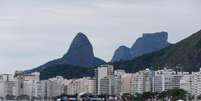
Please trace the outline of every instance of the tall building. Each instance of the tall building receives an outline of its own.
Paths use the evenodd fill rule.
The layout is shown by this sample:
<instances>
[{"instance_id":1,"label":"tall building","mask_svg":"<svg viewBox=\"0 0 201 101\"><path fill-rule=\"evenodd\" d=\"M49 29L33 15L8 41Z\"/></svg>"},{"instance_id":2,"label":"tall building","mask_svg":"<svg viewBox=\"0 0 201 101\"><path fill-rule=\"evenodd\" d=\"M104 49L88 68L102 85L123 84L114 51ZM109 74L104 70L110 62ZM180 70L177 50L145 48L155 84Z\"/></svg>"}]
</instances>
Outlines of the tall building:
<instances>
[{"instance_id":1,"label":"tall building","mask_svg":"<svg viewBox=\"0 0 201 101\"><path fill-rule=\"evenodd\" d=\"M132 74L131 79L131 94L140 93L146 92L150 92L152 89L152 76L153 78L152 74L152 71L148 69L145 70L141 71L140 71L134 74Z\"/></svg>"},{"instance_id":2,"label":"tall building","mask_svg":"<svg viewBox=\"0 0 201 101\"><path fill-rule=\"evenodd\" d=\"M65 94L70 95L81 94L85 93L89 93L94 94L96 91L96 82L94 78L86 77L85 77L78 79L68 80L68 81L65 85L65 91L64 89Z\"/></svg>"},{"instance_id":3,"label":"tall building","mask_svg":"<svg viewBox=\"0 0 201 101\"><path fill-rule=\"evenodd\" d=\"M122 83L121 82L121 75L114 75L113 79L112 80L112 95L120 95L121 93L121 87Z\"/></svg>"},{"instance_id":4,"label":"tall building","mask_svg":"<svg viewBox=\"0 0 201 101\"><path fill-rule=\"evenodd\" d=\"M183 76L190 74L186 72L176 72L171 69L168 69L164 68L166 69L162 70L155 71L153 82L153 91L156 92L161 92L167 90L176 88L180 88L180 80L181 80Z\"/></svg>"},{"instance_id":5,"label":"tall building","mask_svg":"<svg viewBox=\"0 0 201 101\"><path fill-rule=\"evenodd\" d=\"M16 83L12 75L10 74L1 74L0 77L0 97L6 97L7 95L11 95L15 96L17 92L16 92L14 88L16 85Z\"/></svg>"},{"instance_id":6,"label":"tall building","mask_svg":"<svg viewBox=\"0 0 201 101\"><path fill-rule=\"evenodd\" d=\"M191 84L192 90L192 94L196 96L201 95L201 68L199 72L193 72L191 75Z\"/></svg>"},{"instance_id":7,"label":"tall building","mask_svg":"<svg viewBox=\"0 0 201 101\"><path fill-rule=\"evenodd\" d=\"M17 85L15 89L16 89L17 93L17 95L24 95L24 72L22 71L16 71L14 76L17 81Z\"/></svg>"},{"instance_id":8,"label":"tall building","mask_svg":"<svg viewBox=\"0 0 201 101\"><path fill-rule=\"evenodd\" d=\"M35 73L27 74L22 75L24 76L24 80L27 81L39 81L40 79L40 73L38 72L33 72Z\"/></svg>"},{"instance_id":9,"label":"tall building","mask_svg":"<svg viewBox=\"0 0 201 101\"><path fill-rule=\"evenodd\" d=\"M193 87L192 86L192 75L188 74L190 75L185 75L181 78L180 83L180 89L182 89L186 91L191 94L192 94Z\"/></svg>"},{"instance_id":10,"label":"tall building","mask_svg":"<svg viewBox=\"0 0 201 101\"><path fill-rule=\"evenodd\" d=\"M99 95L105 94L108 95L116 95L120 94L121 90L121 75L122 75L126 72L122 70L119 70L115 71L115 74L114 71L113 66L111 65L103 65L99 66L95 71L96 81L96 93Z\"/></svg>"},{"instance_id":11,"label":"tall building","mask_svg":"<svg viewBox=\"0 0 201 101\"><path fill-rule=\"evenodd\" d=\"M180 81L180 88L185 90L189 92L187 93L193 94L191 95L197 96L201 95L201 68L199 72L192 72L192 74L186 75L183 76Z\"/></svg>"},{"instance_id":12,"label":"tall building","mask_svg":"<svg viewBox=\"0 0 201 101\"><path fill-rule=\"evenodd\" d=\"M34 88L38 90L37 91L36 97L41 98L41 99L51 97L48 95L47 88L48 88L47 85L49 83L48 80L42 80L38 82L36 82L36 86L38 87Z\"/></svg>"},{"instance_id":13,"label":"tall building","mask_svg":"<svg viewBox=\"0 0 201 101\"><path fill-rule=\"evenodd\" d=\"M134 92L132 90L132 82L133 82L132 78L134 74L128 73L127 73L121 76L121 94L128 93Z\"/></svg>"},{"instance_id":14,"label":"tall building","mask_svg":"<svg viewBox=\"0 0 201 101\"><path fill-rule=\"evenodd\" d=\"M96 86L97 84L96 90L97 94L101 94L101 82L102 80L102 84L104 80L105 82L105 78L109 78L108 79L112 77L114 73L113 72L113 66L111 65L103 65L99 66L95 71L96 79Z\"/></svg>"},{"instance_id":15,"label":"tall building","mask_svg":"<svg viewBox=\"0 0 201 101\"><path fill-rule=\"evenodd\" d=\"M49 80L50 82L49 83L50 89L47 89L50 91L48 91L50 94L50 96L54 97L58 96L62 94L64 94L64 87L65 81L64 83L64 78L60 76L58 76L54 78L50 78Z\"/></svg>"},{"instance_id":16,"label":"tall building","mask_svg":"<svg viewBox=\"0 0 201 101\"><path fill-rule=\"evenodd\" d=\"M31 81L24 81L23 86L23 88L24 92L23 90L24 94L22 95L35 96L33 97L38 97L37 90L38 90L37 87L37 82L39 81L33 81L29 80Z\"/></svg>"},{"instance_id":17,"label":"tall building","mask_svg":"<svg viewBox=\"0 0 201 101\"><path fill-rule=\"evenodd\" d=\"M100 89L99 94L106 95L111 95L112 91L111 89L112 89L110 85L111 85L111 78L107 77L102 78L100 80L100 85L99 83Z\"/></svg>"},{"instance_id":18,"label":"tall building","mask_svg":"<svg viewBox=\"0 0 201 101\"><path fill-rule=\"evenodd\" d=\"M16 82L15 91L17 92L16 95L16 96L25 95L31 96L38 97L37 90L37 82L39 82L40 81L39 76L40 78L40 73L36 72L30 74L26 74L22 71L16 71L15 76L14 75Z\"/></svg>"}]
</instances>

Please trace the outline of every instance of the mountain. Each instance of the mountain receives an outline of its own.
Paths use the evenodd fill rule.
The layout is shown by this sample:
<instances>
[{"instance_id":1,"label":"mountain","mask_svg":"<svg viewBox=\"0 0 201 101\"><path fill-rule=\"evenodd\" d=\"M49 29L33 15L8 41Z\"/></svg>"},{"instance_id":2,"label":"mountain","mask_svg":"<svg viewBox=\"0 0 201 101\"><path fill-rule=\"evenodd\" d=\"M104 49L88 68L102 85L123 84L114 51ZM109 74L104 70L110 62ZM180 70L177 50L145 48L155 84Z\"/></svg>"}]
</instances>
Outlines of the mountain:
<instances>
[{"instance_id":1,"label":"mountain","mask_svg":"<svg viewBox=\"0 0 201 101\"><path fill-rule=\"evenodd\" d=\"M145 54L154 52L164 48L168 46L169 46L169 44L167 40L168 38L168 33L166 32L157 32L155 33L147 33L143 34L143 36L142 37L137 39L133 46L131 47L131 51L132 57L138 57Z\"/></svg>"},{"instance_id":2,"label":"mountain","mask_svg":"<svg viewBox=\"0 0 201 101\"><path fill-rule=\"evenodd\" d=\"M155 33L144 33L142 37L138 38L131 48L127 48L126 46L122 46L120 47L116 50L112 59L111 62L116 62L122 60L130 60L134 58L138 57L142 55L154 52L159 51L159 50L164 48L170 45L167 40L168 38L168 33L166 32L157 32Z\"/></svg>"},{"instance_id":3,"label":"mountain","mask_svg":"<svg viewBox=\"0 0 201 101\"><path fill-rule=\"evenodd\" d=\"M87 37L87 36L80 32L79 32L73 40L67 53L61 58L50 61L45 64L40 66L36 68L31 70L32 71L40 71L48 67L51 67L59 65L66 65L65 68L68 65L80 67L95 67L101 64L103 64L106 62L94 56L93 48L90 42Z\"/></svg>"},{"instance_id":4,"label":"mountain","mask_svg":"<svg viewBox=\"0 0 201 101\"><path fill-rule=\"evenodd\" d=\"M116 69L119 68L124 69L129 72L135 72L139 70L144 69L148 67L152 67L154 69L162 69L165 65L168 69L169 68L176 70L179 65L180 69L180 70L187 71L198 71L201 66L201 31L198 31L191 36L175 44L173 44L159 51L152 53L143 55L132 60L127 61L119 62L114 63Z\"/></svg>"},{"instance_id":5,"label":"mountain","mask_svg":"<svg viewBox=\"0 0 201 101\"><path fill-rule=\"evenodd\" d=\"M115 52L113 57L111 61L112 62L124 60L130 60L132 58L130 50L131 49L125 46L120 46Z\"/></svg>"},{"instance_id":6,"label":"mountain","mask_svg":"<svg viewBox=\"0 0 201 101\"><path fill-rule=\"evenodd\" d=\"M81 33L76 34L78 35L76 36L71 44L71 45L68 51L62 58L64 60L63 63L64 64L69 64L81 66L87 67L91 67L96 65L98 65L93 63L94 57L93 47L92 46L88 39L84 34L80 32Z\"/></svg>"},{"instance_id":7,"label":"mountain","mask_svg":"<svg viewBox=\"0 0 201 101\"><path fill-rule=\"evenodd\" d=\"M171 44L167 47L155 52L143 55L138 57L131 60L115 62L113 63L108 63L114 65L114 69L123 69L127 71L128 72L136 72L140 70L144 69L148 67L155 70L160 69L161 69L165 66L168 68L175 69L173 70L179 69L175 66L181 66L183 71L198 71L201 66L201 31L199 31L191 36L175 44ZM94 76L94 68L86 67L75 66L73 65L60 64L58 65L51 65L44 69L40 71L41 75L41 79L46 79L57 76L62 76L65 78L70 78L68 79L75 78L79 78L83 76ZM127 47L122 46L122 50Z\"/></svg>"}]
</instances>

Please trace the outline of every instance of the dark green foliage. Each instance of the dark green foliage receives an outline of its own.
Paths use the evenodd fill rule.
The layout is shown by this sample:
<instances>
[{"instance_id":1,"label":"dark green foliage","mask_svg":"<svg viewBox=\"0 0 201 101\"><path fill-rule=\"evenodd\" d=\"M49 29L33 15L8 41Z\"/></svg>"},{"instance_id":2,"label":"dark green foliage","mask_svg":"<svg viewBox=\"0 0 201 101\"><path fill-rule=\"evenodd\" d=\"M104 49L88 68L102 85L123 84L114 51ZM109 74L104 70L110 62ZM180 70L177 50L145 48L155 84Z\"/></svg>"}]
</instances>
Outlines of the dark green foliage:
<instances>
[{"instance_id":1,"label":"dark green foliage","mask_svg":"<svg viewBox=\"0 0 201 101\"><path fill-rule=\"evenodd\" d=\"M6 99L9 100L14 100L15 98L15 96L13 95L6 95Z\"/></svg>"},{"instance_id":2,"label":"dark green foliage","mask_svg":"<svg viewBox=\"0 0 201 101\"><path fill-rule=\"evenodd\" d=\"M150 99L154 99L155 97L155 93L151 92L144 92L142 95L142 99L145 100Z\"/></svg>"},{"instance_id":3,"label":"dark green foliage","mask_svg":"<svg viewBox=\"0 0 201 101\"><path fill-rule=\"evenodd\" d=\"M20 95L19 97L18 95L16 99L19 100L29 100L30 98L30 96L26 95Z\"/></svg>"},{"instance_id":4,"label":"dark green foliage","mask_svg":"<svg viewBox=\"0 0 201 101\"><path fill-rule=\"evenodd\" d=\"M40 77L42 80L50 78L57 76L61 76L67 79L78 78L80 78L84 76L94 76L94 68L83 67L70 65L56 65L54 66L48 67L40 72L41 73Z\"/></svg>"},{"instance_id":5,"label":"dark green foliage","mask_svg":"<svg viewBox=\"0 0 201 101\"><path fill-rule=\"evenodd\" d=\"M173 89L161 92L162 93L147 92L143 92L145 93L139 94L137 93L133 95L129 94L123 94L122 98L123 100L124 101L148 101L152 99L152 100L155 99L162 101L167 101L164 99L170 99L172 101L176 101L180 99L184 100L188 97L186 97L188 94L185 90L181 89L176 89L178 88L174 89Z\"/></svg>"},{"instance_id":6,"label":"dark green foliage","mask_svg":"<svg viewBox=\"0 0 201 101\"><path fill-rule=\"evenodd\" d=\"M128 101L132 99L132 97L131 99L132 95L128 93L124 93L122 96L122 101Z\"/></svg>"},{"instance_id":7,"label":"dark green foliage","mask_svg":"<svg viewBox=\"0 0 201 101\"><path fill-rule=\"evenodd\" d=\"M201 48L201 38L196 45L196 48Z\"/></svg>"},{"instance_id":8,"label":"dark green foliage","mask_svg":"<svg viewBox=\"0 0 201 101\"><path fill-rule=\"evenodd\" d=\"M199 95L198 94L197 99L201 100L201 95Z\"/></svg>"},{"instance_id":9,"label":"dark green foliage","mask_svg":"<svg viewBox=\"0 0 201 101\"><path fill-rule=\"evenodd\" d=\"M158 98L161 99L166 99L167 98L172 100L170 101L176 101L180 99L185 100L187 95L187 91L186 91L182 89L171 89L173 90L163 91L163 92L159 94Z\"/></svg>"},{"instance_id":10,"label":"dark green foliage","mask_svg":"<svg viewBox=\"0 0 201 101\"><path fill-rule=\"evenodd\" d=\"M153 67L153 69L160 69L164 66L166 66L173 69L177 69L175 67L179 65L182 67L183 67L182 70L187 71L198 71L201 65L201 31L200 31L181 41L176 44L171 45L168 47L161 50L160 51L149 54L144 55L129 61L120 62L114 63L115 67L115 68L124 69L129 72L136 72L140 70L144 69L148 67Z\"/></svg>"},{"instance_id":11,"label":"dark green foliage","mask_svg":"<svg viewBox=\"0 0 201 101\"><path fill-rule=\"evenodd\" d=\"M161 92L162 93L147 92L145 92L141 94L137 93L133 95L129 94L126 93L122 95L122 97L123 101L148 101L153 100L155 101L157 98L157 101L167 101L167 99L170 99L170 101L176 101L181 99L184 100L186 99L188 94L185 90L181 89L176 89L178 88L174 89L173 89Z\"/></svg>"}]
</instances>

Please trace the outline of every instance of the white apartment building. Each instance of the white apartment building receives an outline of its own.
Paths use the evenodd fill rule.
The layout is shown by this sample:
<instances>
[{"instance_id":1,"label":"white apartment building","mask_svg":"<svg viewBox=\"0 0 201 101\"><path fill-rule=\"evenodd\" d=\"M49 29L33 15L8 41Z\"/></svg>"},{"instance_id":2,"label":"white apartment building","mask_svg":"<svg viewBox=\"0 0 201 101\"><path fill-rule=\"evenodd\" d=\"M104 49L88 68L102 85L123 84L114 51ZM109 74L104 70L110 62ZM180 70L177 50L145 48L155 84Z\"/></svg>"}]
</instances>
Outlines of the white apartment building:
<instances>
[{"instance_id":1,"label":"white apartment building","mask_svg":"<svg viewBox=\"0 0 201 101\"><path fill-rule=\"evenodd\" d=\"M182 89L186 91L191 94L192 94L192 88L193 90L192 85L192 75L185 75L181 78L180 83L180 89Z\"/></svg>"},{"instance_id":2,"label":"white apartment building","mask_svg":"<svg viewBox=\"0 0 201 101\"><path fill-rule=\"evenodd\" d=\"M104 79L105 77L112 78L110 77L114 75L113 71L114 73L113 68L113 66L111 65L103 65L99 66L95 71L96 79L97 89L96 87L97 94L101 94L101 79Z\"/></svg>"},{"instance_id":3,"label":"white apartment building","mask_svg":"<svg viewBox=\"0 0 201 101\"><path fill-rule=\"evenodd\" d=\"M120 95L121 89L121 78L118 76L111 76L109 77L105 77L100 80L100 94L107 95Z\"/></svg>"},{"instance_id":4,"label":"white apartment building","mask_svg":"<svg viewBox=\"0 0 201 101\"><path fill-rule=\"evenodd\" d=\"M0 75L0 97L4 97L7 95L11 95L15 96L26 95L31 97L44 98L49 98L53 97L58 96L64 93L64 85L65 79L62 79L64 78L57 76L59 77L52 78L48 80L44 80L40 81L39 78L40 74L39 73L25 74L22 72L18 71L15 75L15 78L13 78L13 76L9 74L4 74Z\"/></svg>"},{"instance_id":5,"label":"white apartment building","mask_svg":"<svg viewBox=\"0 0 201 101\"><path fill-rule=\"evenodd\" d=\"M112 95L120 95L121 93L121 84L122 86L121 81L121 75L115 75L114 77L113 75L112 84Z\"/></svg>"},{"instance_id":6,"label":"white apartment building","mask_svg":"<svg viewBox=\"0 0 201 101\"><path fill-rule=\"evenodd\" d=\"M192 72L192 74L187 75L183 76L181 80L180 81L180 88L185 90L189 92L187 93L191 93L191 94L196 96L201 95L201 68L199 72Z\"/></svg>"},{"instance_id":7,"label":"white apartment building","mask_svg":"<svg viewBox=\"0 0 201 101\"><path fill-rule=\"evenodd\" d=\"M201 68L199 72L193 72L191 75L191 80L186 80L187 84L189 82L190 83L189 86L191 86L192 92L191 90L192 94L193 95L197 96L201 94Z\"/></svg>"},{"instance_id":8,"label":"white apartment building","mask_svg":"<svg viewBox=\"0 0 201 101\"><path fill-rule=\"evenodd\" d=\"M38 85L37 85L40 80L39 77L40 77L40 73L36 72L35 72L31 74L23 74L23 87L20 88L23 88L23 92L24 94L22 95L27 95L33 97L31 96L38 97L38 90L37 92L38 88L37 90Z\"/></svg>"},{"instance_id":9,"label":"white apartment building","mask_svg":"<svg viewBox=\"0 0 201 101\"><path fill-rule=\"evenodd\" d=\"M66 84L65 85L65 94L70 95L81 94L85 93L89 93L93 94L96 93L96 80L93 78L88 77L84 77L80 79L78 79L68 80Z\"/></svg>"},{"instance_id":10,"label":"white apartment building","mask_svg":"<svg viewBox=\"0 0 201 101\"><path fill-rule=\"evenodd\" d=\"M131 94L139 93L148 92L150 92L152 89L152 71L148 69L142 71L140 71L134 74L132 74L131 81L131 91L132 89Z\"/></svg>"},{"instance_id":11,"label":"white apartment building","mask_svg":"<svg viewBox=\"0 0 201 101\"><path fill-rule=\"evenodd\" d=\"M132 84L132 77L134 74L127 73L121 76L121 94L128 93L129 93L133 92L131 88Z\"/></svg>"},{"instance_id":12,"label":"white apartment building","mask_svg":"<svg viewBox=\"0 0 201 101\"><path fill-rule=\"evenodd\" d=\"M152 89L152 84L153 72L151 70L147 69L146 70L140 71L136 73L128 74L126 74L122 75L121 80L121 94L126 93L134 94L137 93L150 92Z\"/></svg>"},{"instance_id":13,"label":"white apartment building","mask_svg":"<svg viewBox=\"0 0 201 101\"><path fill-rule=\"evenodd\" d=\"M74 95L79 93L78 90L78 82L75 80L70 80L70 81L66 86L65 84L65 88L64 91L66 95Z\"/></svg>"},{"instance_id":14,"label":"white apartment building","mask_svg":"<svg viewBox=\"0 0 201 101\"><path fill-rule=\"evenodd\" d=\"M188 75L190 73L184 72L176 72L171 69L167 69L165 68L164 70L160 70L156 71L155 72L153 80L153 91L156 92L161 92L167 90L176 88L180 88L180 81L184 75Z\"/></svg>"},{"instance_id":15,"label":"white apartment building","mask_svg":"<svg viewBox=\"0 0 201 101\"><path fill-rule=\"evenodd\" d=\"M36 82L36 86L38 87L35 88L37 92L36 93L36 97L41 98L41 99L44 98L48 98L51 96L47 94L49 93L46 91L48 91L48 87L47 87L49 83L49 81L47 80L42 80L38 82Z\"/></svg>"},{"instance_id":16,"label":"white apartment building","mask_svg":"<svg viewBox=\"0 0 201 101\"><path fill-rule=\"evenodd\" d=\"M24 72L22 71L16 71L15 76L16 84L15 89L16 93L17 91L16 96L23 95L25 95L37 97L37 82L39 82L40 81L39 76L40 78L40 73L36 72L35 72L31 74L24 74Z\"/></svg>"},{"instance_id":17,"label":"white apartment building","mask_svg":"<svg viewBox=\"0 0 201 101\"><path fill-rule=\"evenodd\" d=\"M22 75L24 76L24 80L27 81L39 81L40 79L40 73L38 72L33 72L35 73L27 74Z\"/></svg>"},{"instance_id":18,"label":"white apartment building","mask_svg":"<svg viewBox=\"0 0 201 101\"><path fill-rule=\"evenodd\" d=\"M100 83L99 86L100 84L100 89L99 94L107 95L111 95L112 91L112 87L110 86L111 84L111 77L105 77L100 79Z\"/></svg>"},{"instance_id":19,"label":"white apartment building","mask_svg":"<svg viewBox=\"0 0 201 101\"><path fill-rule=\"evenodd\" d=\"M49 89L48 90L50 91L48 91L50 94L50 96L54 97L58 96L62 94L64 94L64 87L65 81L64 83L65 79L63 77L59 76L57 76L57 77L49 79L50 83L49 81Z\"/></svg>"},{"instance_id":20,"label":"white apartment building","mask_svg":"<svg viewBox=\"0 0 201 101\"><path fill-rule=\"evenodd\" d=\"M15 88L16 84L16 82L11 74L3 74L1 75L0 76L0 97L6 97L8 95L16 95L17 92L16 92L14 88Z\"/></svg>"},{"instance_id":21,"label":"white apartment building","mask_svg":"<svg viewBox=\"0 0 201 101\"><path fill-rule=\"evenodd\" d=\"M121 76L125 74L126 74L125 70L123 70L117 69L119 70L115 70L114 73L116 76Z\"/></svg>"},{"instance_id":22,"label":"white apartment building","mask_svg":"<svg viewBox=\"0 0 201 101\"><path fill-rule=\"evenodd\" d=\"M113 66L111 65L102 65L100 66L95 70L96 82L96 93L100 95L102 94L106 95L104 94L109 95L119 95L121 91L121 75L125 74L125 71L123 70L116 70L114 74Z\"/></svg>"}]
</instances>

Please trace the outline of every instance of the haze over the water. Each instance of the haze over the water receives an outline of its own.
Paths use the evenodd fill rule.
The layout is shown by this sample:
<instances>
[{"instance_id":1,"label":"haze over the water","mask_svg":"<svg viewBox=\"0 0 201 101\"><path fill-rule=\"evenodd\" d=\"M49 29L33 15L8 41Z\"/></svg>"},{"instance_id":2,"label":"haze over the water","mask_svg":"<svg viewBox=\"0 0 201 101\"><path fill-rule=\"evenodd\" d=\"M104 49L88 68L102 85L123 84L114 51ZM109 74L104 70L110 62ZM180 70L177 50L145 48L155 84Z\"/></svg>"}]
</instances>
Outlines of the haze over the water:
<instances>
[{"instance_id":1,"label":"haze over the water","mask_svg":"<svg viewBox=\"0 0 201 101\"><path fill-rule=\"evenodd\" d=\"M28 69L38 66L50 60L61 57L67 50L73 38L78 32L82 32L86 34L93 45L96 56L108 61L111 59L115 49L122 45L126 45L130 47L138 37L140 37L143 32L169 31L169 41L173 43L177 42L184 38L201 29L201 0L0 0L0 73L13 73L15 70Z\"/></svg>"}]
</instances>

